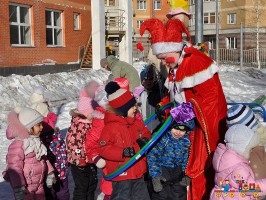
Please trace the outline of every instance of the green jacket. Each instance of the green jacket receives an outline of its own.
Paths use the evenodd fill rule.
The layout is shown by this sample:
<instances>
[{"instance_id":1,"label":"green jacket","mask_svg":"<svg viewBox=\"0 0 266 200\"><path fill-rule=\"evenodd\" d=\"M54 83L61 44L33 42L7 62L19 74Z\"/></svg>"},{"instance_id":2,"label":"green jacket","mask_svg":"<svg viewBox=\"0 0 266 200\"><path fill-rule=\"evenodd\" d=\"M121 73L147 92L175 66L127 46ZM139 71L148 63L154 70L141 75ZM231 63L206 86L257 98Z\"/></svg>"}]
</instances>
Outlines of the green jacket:
<instances>
[{"instance_id":1,"label":"green jacket","mask_svg":"<svg viewBox=\"0 0 266 200\"><path fill-rule=\"evenodd\" d=\"M112 73L108 78L108 82L112 81L116 78L126 78L129 82L130 90L132 93L134 89L138 86L140 86L140 78L137 70L131 65L123 61L121 61L114 56L112 55L111 55L107 57L108 68L109 67Z\"/></svg>"}]
</instances>

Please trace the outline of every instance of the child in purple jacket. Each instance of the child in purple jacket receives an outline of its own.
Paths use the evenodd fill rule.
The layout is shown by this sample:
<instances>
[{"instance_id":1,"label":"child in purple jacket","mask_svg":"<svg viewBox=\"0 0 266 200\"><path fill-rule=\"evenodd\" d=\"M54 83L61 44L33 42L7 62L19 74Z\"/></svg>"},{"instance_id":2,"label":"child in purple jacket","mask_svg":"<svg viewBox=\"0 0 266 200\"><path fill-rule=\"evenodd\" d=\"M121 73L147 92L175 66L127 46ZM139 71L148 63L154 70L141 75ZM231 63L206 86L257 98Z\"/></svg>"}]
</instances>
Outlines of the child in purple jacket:
<instances>
[{"instance_id":1,"label":"child in purple jacket","mask_svg":"<svg viewBox=\"0 0 266 200\"><path fill-rule=\"evenodd\" d=\"M8 148L8 152L6 157L7 167L3 174L4 179L10 183L16 200L45 200L45 195L43 186L45 180L48 187L51 187L55 179L53 172L53 168L48 160L46 159L47 151L46 147L42 144L39 137L43 127L42 125L43 117L40 113L33 109L25 107L23 108L16 108L16 110L9 113L8 120L7 139L14 139Z\"/></svg>"}]
</instances>

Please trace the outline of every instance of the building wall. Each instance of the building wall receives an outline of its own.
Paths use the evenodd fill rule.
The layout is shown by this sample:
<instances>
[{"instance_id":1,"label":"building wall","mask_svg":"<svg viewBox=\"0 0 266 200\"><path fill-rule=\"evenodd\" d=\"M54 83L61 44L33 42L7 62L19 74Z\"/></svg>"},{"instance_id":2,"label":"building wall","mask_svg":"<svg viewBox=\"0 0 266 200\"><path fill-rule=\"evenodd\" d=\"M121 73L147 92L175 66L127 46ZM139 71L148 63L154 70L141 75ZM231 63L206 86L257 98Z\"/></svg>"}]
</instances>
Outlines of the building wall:
<instances>
[{"instance_id":1,"label":"building wall","mask_svg":"<svg viewBox=\"0 0 266 200\"><path fill-rule=\"evenodd\" d=\"M58 64L62 64L70 62L77 62L79 58L79 48L86 45L90 36L91 28L91 10L90 1L84 0L44 0L40 1L36 0L0 0L0 17L1 21L0 28L0 42L1 46L0 51L0 67L7 66L20 66L40 64L43 60L50 59ZM10 44L9 9L9 4L10 2L18 4L29 5L31 8L32 47L12 47ZM46 34L45 9L52 9L62 11L63 47L47 47L46 42ZM81 30L75 31L73 23L73 12L80 13L81 19Z\"/></svg>"},{"instance_id":2,"label":"building wall","mask_svg":"<svg viewBox=\"0 0 266 200\"><path fill-rule=\"evenodd\" d=\"M157 18L163 21L164 23L167 20L166 15L169 12L170 8L170 4L165 0L161 0L161 10L154 10L154 13L152 10L152 4L153 0L146 0L147 3L145 4L147 5L146 10L138 10L137 7L137 0L133 0L133 4L134 14L135 14L133 20L133 27L136 34L140 33L139 32L139 30L137 27L137 21L140 20L146 20L152 18Z\"/></svg>"}]
</instances>

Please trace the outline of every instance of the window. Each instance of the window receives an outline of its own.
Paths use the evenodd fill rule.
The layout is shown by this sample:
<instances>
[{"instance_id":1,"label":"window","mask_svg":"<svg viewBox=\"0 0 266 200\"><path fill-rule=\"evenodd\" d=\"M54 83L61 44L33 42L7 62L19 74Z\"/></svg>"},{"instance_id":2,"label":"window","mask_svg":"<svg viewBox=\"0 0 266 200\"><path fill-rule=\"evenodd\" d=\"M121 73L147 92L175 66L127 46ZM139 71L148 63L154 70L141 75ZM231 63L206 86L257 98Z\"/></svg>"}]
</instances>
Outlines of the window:
<instances>
[{"instance_id":1,"label":"window","mask_svg":"<svg viewBox=\"0 0 266 200\"><path fill-rule=\"evenodd\" d=\"M204 2L211 2L216 0L204 0Z\"/></svg>"},{"instance_id":2,"label":"window","mask_svg":"<svg viewBox=\"0 0 266 200\"><path fill-rule=\"evenodd\" d=\"M236 24L236 14L234 13L229 14L227 16L228 24Z\"/></svg>"},{"instance_id":3,"label":"window","mask_svg":"<svg viewBox=\"0 0 266 200\"><path fill-rule=\"evenodd\" d=\"M137 9L142 10L146 10L146 0L138 0L137 3Z\"/></svg>"},{"instance_id":4,"label":"window","mask_svg":"<svg viewBox=\"0 0 266 200\"><path fill-rule=\"evenodd\" d=\"M74 16L74 30L80 30L80 14L78 13L74 13L73 18Z\"/></svg>"},{"instance_id":5,"label":"window","mask_svg":"<svg viewBox=\"0 0 266 200\"><path fill-rule=\"evenodd\" d=\"M154 3L154 10L161 10L161 1L159 0L155 0Z\"/></svg>"},{"instance_id":6,"label":"window","mask_svg":"<svg viewBox=\"0 0 266 200\"><path fill-rule=\"evenodd\" d=\"M62 13L61 11L51 10L47 10L45 11L46 23L46 44L50 46L62 46Z\"/></svg>"},{"instance_id":7,"label":"window","mask_svg":"<svg viewBox=\"0 0 266 200\"><path fill-rule=\"evenodd\" d=\"M137 20L137 28L139 29L141 24L145 21L143 20Z\"/></svg>"},{"instance_id":8,"label":"window","mask_svg":"<svg viewBox=\"0 0 266 200\"><path fill-rule=\"evenodd\" d=\"M30 11L30 7L25 5L13 4L9 4L9 12L10 32L10 43L11 45L20 46L31 46L32 41L31 40L31 26Z\"/></svg>"},{"instance_id":9,"label":"window","mask_svg":"<svg viewBox=\"0 0 266 200\"><path fill-rule=\"evenodd\" d=\"M190 1L189 5L194 5L195 4L195 0L190 0L189 3Z\"/></svg>"},{"instance_id":10,"label":"window","mask_svg":"<svg viewBox=\"0 0 266 200\"><path fill-rule=\"evenodd\" d=\"M237 38L235 37L227 37L226 40L226 48L229 49L236 49L237 47Z\"/></svg>"},{"instance_id":11,"label":"window","mask_svg":"<svg viewBox=\"0 0 266 200\"><path fill-rule=\"evenodd\" d=\"M215 24L215 12L211 12L209 13L204 13L204 24Z\"/></svg>"}]
</instances>

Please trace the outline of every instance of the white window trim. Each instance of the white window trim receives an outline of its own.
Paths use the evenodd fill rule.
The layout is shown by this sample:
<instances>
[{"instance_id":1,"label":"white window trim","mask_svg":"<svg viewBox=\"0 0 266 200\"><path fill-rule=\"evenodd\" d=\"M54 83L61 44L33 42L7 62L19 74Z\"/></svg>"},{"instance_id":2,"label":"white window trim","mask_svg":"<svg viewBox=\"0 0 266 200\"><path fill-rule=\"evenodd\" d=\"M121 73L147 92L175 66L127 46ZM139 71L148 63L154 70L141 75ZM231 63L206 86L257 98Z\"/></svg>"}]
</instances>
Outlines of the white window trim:
<instances>
[{"instance_id":1,"label":"white window trim","mask_svg":"<svg viewBox=\"0 0 266 200\"><path fill-rule=\"evenodd\" d=\"M51 18L52 25L46 25L46 28L52 28L53 30L56 29L61 29L62 35L62 39L61 43L62 43L61 45L52 45L50 44L48 45L47 43L47 47L63 47L63 38L64 37L63 33L63 29L62 24L63 26L63 21L62 17L63 18L62 16L63 12L59 10L47 9L44 10L46 11L50 11L54 13L54 12L56 12L60 13L61 21L61 27L59 26L55 26L53 25L54 21L54 14L52 16L52 20ZM53 36L52 40L53 38L53 44L54 44L54 31L52 31Z\"/></svg>"},{"instance_id":2,"label":"white window trim","mask_svg":"<svg viewBox=\"0 0 266 200\"><path fill-rule=\"evenodd\" d=\"M230 24L236 24L236 13L228 13L227 18L227 23ZM232 17L230 16L234 16L234 21L235 22L231 23L232 19L231 21Z\"/></svg>"},{"instance_id":3,"label":"white window trim","mask_svg":"<svg viewBox=\"0 0 266 200\"><path fill-rule=\"evenodd\" d=\"M216 19L216 12L214 11L209 11L209 12L205 12L203 15L203 23L206 24L216 24L216 20L214 23L210 23L211 19L211 13L214 13L215 21ZM204 18L207 17L208 17L208 23L204 23ZM204 16L204 14L208 13L206 14L208 14L208 16Z\"/></svg>"},{"instance_id":4,"label":"white window trim","mask_svg":"<svg viewBox=\"0 0 266 200\"><path fill-rule=\"evenodd\" d=\"M227 49L237 49L237 38L235 37L226 37L226 41ZM234 43L233 48L232 46L232 39Z\"/></svg>"},{"instance_id":5,"label":"white window trim","mask_svg":"<svg viewBox=\"0 0 266 200\"><path fill-rule=\"evenodd\" d=\"M74 20L73 18L74 22L73 26L74 24L74 30L77 31L81 30L81 26L80 17L81 16L80 13L74 12L73 15ZM75 15L79 16L77 18L77 22L78 26L79 27L75 28Z\"/></svg>"},{"instance_id":6,"label":"white window trim","mask_svg":"<svg viewBox=\"0 0 266 200\"><path fill-rule=\"evenodd\" d=\"M145 21L143 20L137 20L137 29L139 29L141 24Z\"/></svg>"},{"instance_id":7,"label":"white window trim","mask_svg":"<svg viewBox=\"0 0 266 200\"><path fill-rule=\"evenodd\" d=\"M154 0L153 4L154 2L154 10L161 10L162 6L162 1L160 0ZM155 8L155 5L157 5L156 2L160 2L161 8Z\"/></svg>"},{"instance_id":8,"label":"white window trim","mask_svg":"<svg viewBox=\"0 0 266 200\"><path fill-rule=\"evenodd\" d=\"M31 20L32 22L31 15L31 6L21 4L9 3L9 5L11 5L15 6L28 8L29 20L29 24L17 22L9 22L9 25L14 25L19 26L18 33L19 31L19 42L20 44L11 44L11 46L18 47L33 47L32 34L32 27ZM21 40L20 26L30 27L30 44L21 44ZM20 22L20 9L17 8L17 19L18 17Z\"/></svg>"},{"instance_id":9,"label":"white window trim","mask_svg":"<svg viewBox=\"0 0 266 200\"><path fill-rule=\"evenodd\" d=\"M147 1L145 0L137 0L137 9L140 10L146 10L147 9ZM138 4L139 6L138 2L141 2L139 1L143 2L143 6L141 7L144 7L144 2L146 2L145 4L145 8L138 8Z\"/></svg>"}]
</instances>

